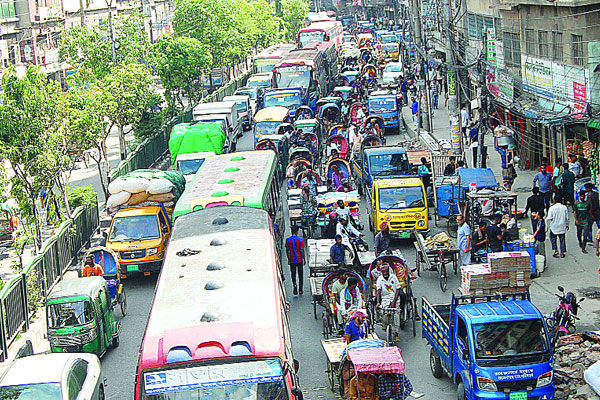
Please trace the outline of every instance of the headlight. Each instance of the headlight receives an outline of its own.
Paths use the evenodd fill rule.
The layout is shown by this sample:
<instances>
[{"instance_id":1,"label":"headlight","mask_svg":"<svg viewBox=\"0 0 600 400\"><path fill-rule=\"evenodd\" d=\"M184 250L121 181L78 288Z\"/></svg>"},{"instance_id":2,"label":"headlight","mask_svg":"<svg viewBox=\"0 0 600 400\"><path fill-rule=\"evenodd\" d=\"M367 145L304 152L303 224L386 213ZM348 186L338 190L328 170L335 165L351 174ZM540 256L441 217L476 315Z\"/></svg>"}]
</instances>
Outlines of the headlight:
<instances>
[{"instance_id":1,"label":"headlight","mask_svg":"<svg viewBox=\"0 0 600 400\"><path fill-rule=\"evenodd\" d=\"M82 342L90 342L94 340L97 336L97 331L94 329L81 336L82 340Z\"/></svg>"},{"instance_id":2,"label":"headlight","mask_svg":"<svg viewBox=\"0 0 600 400\"><path fill-rule=\"evenodd\" d=\"M548 372L543 374L539 376L537 381L537 385L536 385L538 388L546 386L551 384L553 379L553 373L554 372L550 371Z\"/></svg>"},{"instance_id":3,"label":"headlight","mask_svg":"<svg viewBox=\"0 0 600 400\"><path fill-rule=\"evenodd\" d=\"M151 256L157 254L158 250L158 247L156 248L147 249L146 255L149 256Z\"/></svg>"},{"instance_id":4,"label":"headlight","mask_svg":"<svg viewBox=\"0 0 600 400\"><path fill-rule=\"evenodd\" d=\"M489 391L497 391L497 387L494 381L488 378L480 377L477 378L477 383L478 387L480 390Z\"/></svg>"},{"instance_id":5,"label":"headlight","mask_svg":"<svg viewBox=\"0 0 600 400\"><path fill-rule=\"evenodd\" d=\"M425 221L423 220L419 220L417 224L420 227L424 227L425 225Z\"/></svg>"}]
</instances>

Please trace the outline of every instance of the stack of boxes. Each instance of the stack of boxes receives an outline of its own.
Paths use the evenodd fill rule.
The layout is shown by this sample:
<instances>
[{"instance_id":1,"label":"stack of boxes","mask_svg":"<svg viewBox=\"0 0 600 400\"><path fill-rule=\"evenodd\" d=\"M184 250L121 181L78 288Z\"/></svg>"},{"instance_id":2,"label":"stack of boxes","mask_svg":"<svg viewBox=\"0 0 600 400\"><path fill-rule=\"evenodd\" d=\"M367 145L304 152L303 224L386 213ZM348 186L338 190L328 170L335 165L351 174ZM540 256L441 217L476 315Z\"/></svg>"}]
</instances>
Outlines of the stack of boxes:
<instances>
[{"instance_id":1,"label":"stack of boxes","mask_svg":"<svg viewBox=\"0 0 600 400\"><path fill-rule=\"evenodd\" d=\"M531 271L529 254L525 251L519 251L517 252L506 252L492 253L488 254L488 263L484 264L470 265L461 267L461 273L462 283L459 289L463 295L483 295L501 293L521 292L530 286L531 280L530 275Z\"/></svg>"}]
</instances>

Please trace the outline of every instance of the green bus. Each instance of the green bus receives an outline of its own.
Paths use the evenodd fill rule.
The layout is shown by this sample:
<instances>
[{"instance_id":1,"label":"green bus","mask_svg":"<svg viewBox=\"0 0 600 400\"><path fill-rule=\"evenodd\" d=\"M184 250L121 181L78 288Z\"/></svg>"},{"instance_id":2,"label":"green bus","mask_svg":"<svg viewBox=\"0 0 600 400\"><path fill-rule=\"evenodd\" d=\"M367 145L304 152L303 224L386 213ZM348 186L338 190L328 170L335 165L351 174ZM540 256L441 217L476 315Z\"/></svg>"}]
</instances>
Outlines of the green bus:
<instances>
[{"instance_id":1,"label":"green bus","mask_svg":"<svg viewBox=\"0 0 600 400\"><path fill-rule=\"evenodd\" d=\"M281 174L278 157L272 150L259 150L217 155L208 157L204 162L184 191L174 208L173 217L174 222L179 216L204 208L233 205L262 209L268 212L274 223L274 232L281 244L285 230L285 220L280 190Z\"/></svg>"}]
</instances>

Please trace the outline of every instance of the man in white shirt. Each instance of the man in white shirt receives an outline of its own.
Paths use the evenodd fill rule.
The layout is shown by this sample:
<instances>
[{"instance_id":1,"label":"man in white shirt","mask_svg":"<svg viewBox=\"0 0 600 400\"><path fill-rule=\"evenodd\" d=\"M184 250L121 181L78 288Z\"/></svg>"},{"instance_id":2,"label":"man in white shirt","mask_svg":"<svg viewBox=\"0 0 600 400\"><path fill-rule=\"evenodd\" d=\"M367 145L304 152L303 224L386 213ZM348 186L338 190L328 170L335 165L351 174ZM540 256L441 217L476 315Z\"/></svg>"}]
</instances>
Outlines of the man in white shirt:
<instances>
[{"instance_id":1,"label":"man in white shirt","mask_svg":"<svg viewBox=\"0 0 600 400\"><path fill-rule=\"evenodd\" d=\"M387 326L393 323L393 317L395 313L386 312L380 309L395 309L397 301L402 291L400 283L395 273L390 273L389 265L385 264L381 268L381 274L377 279L376 286L377 292L376 294L378 309L382 311L380 315L384 331Z\"/></svg>"},{"instance_id":2,"label":"man in white shirt","mask_svg":"<svg viewBox=\"0 0 600 400\"><path fill-rule=\"evenodd\" d=\"M336 227L336 234L342 236L342 241L349 244L350 237L357 238L361 236L360 232L350 224L348 222L348 217L345 215L339 215L339 221Z\"/></svg>"},{"instance_id":3,"label":"man in white shirt","mask_svg":"<svg viewBox=\"0 0 600 400\"><path fill-rule=\"evenodd\" d=\"M581 177L583 171L581 164L577 159L577 155L570 155L569 158L569 170L574 174L577 179Z\"/></svg>"},{"instance_id":4,"label":"man in white shirt","mask_svg":"<svg viewBox=\"0 0 600 400\"><path fill-rule=\"evenodd\" d=\"M553 257L558 258L558 257L565 258L566 246L565 236L566 232L569 228L569 212L566 206L562 204L560 196L556 194L553 205L549 208L546 223L550 231L550 237L552 248L554 252ZM560 243L560 254L557 245L557 237Z\"/></svg>"},{"instance_id":5,"label":"man in white shirt","mask_svg":"<svg viewBox=\"0 0 600 400\"><path fill-rule=\"evenodd\" d=\"M468 125L469 119L469 113L467 109L467 108L466 104L461 110L461 130L464 136L466 137L466 130Z\"/></svg>"}]
</instances>

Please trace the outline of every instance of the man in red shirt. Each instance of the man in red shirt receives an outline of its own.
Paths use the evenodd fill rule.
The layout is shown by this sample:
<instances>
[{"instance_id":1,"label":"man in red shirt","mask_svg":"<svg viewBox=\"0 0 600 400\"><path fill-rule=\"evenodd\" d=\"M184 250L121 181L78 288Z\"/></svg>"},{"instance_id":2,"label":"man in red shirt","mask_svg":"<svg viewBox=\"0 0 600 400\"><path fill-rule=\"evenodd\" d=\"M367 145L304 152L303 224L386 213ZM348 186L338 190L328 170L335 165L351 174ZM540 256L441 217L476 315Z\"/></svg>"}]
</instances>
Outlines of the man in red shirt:
<instances>
[{"instance_id":1,"label":"man in red shirt","mask_svg":"<svg viewBox=\"0 0 600 400\"><path fill-rule=\"evenodd\" d=\"M298 236L299 226L295 225L291 226L292 235L286 239L286 252L290 269L293 286L293 294L298 296L298 288L296 278L296 273L298 274L299 294L303 295L303 266L305 262L305 244L304 239Z\"/></svg>"}]
</instances>

